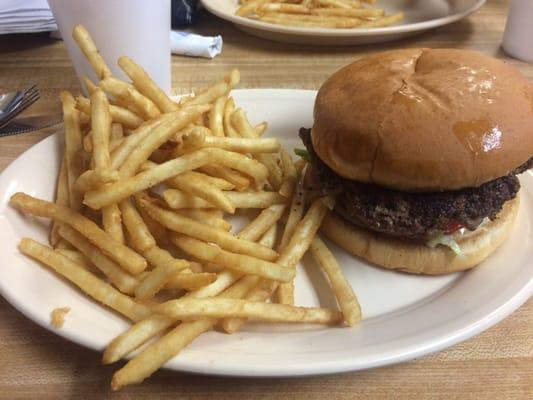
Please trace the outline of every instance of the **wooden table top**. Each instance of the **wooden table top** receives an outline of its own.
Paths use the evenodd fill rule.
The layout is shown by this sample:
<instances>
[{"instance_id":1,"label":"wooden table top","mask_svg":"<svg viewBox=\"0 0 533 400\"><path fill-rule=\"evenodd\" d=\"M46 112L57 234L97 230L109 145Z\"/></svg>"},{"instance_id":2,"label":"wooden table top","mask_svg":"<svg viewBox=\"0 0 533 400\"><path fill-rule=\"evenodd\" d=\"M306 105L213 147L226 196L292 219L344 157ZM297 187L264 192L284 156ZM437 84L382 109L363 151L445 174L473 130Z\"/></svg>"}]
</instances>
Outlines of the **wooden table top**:
<instances>
[{"instance_id":1,"label":"wooden table top","mask_svg":"<svg viewBox=\"0 0 533 400\"><path fill-rule=\"evenodd\" d=\"M239 398L330 399L357 398L380 399L390 398L401 399L533 399L533 299L529 301L505 320L476 337L442 352L399 365L348 374L294 379L234 379L190 375L161 370L141 385L126 388L117 394L109 390L110 377L117 366L101 366L99 354L66 341L41 328L23 316L0 297L0 398L10 399L17 398L135 398L232 399ZM358 47L314 47L275 43L245 35L229 24L205 13L195 30L202 34L223 34L224 46L222 55L212 60L173 56L173 86L177 93L185 93L213 82L229 69L236 66L241 69L243 88L294 88L317 89L328 75L345 64L368 53L399 47L455 47L473 49L507 59L500 49L508 1L494 0L487 3L479 12L467 19L416 37L388 44ZM44 95L33 111L51 111L59 108L57 97L60 90L67 89L78 93L79 85L62 42L49 39L45 35L0 36L0 92L37 83ZM30 146L50 133L39 132L0 139L0 171ZM528 78L533 78L533 66L510 59Z\"/></svg>"}]
</instances>

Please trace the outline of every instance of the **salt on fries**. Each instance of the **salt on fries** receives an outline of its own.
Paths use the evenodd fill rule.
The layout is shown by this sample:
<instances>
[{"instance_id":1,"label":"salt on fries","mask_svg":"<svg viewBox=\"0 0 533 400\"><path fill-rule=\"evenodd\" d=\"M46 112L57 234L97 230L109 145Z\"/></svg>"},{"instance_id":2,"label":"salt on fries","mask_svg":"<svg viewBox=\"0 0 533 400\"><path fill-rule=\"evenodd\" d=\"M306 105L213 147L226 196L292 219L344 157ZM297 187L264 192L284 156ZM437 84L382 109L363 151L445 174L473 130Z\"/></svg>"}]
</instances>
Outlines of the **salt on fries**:
<instances>
[{"instance_id":1,"label":"salt on fries","mask_svg":"<svg viewBox=\"0 0 533 400\"><path fill-rule=\"evenodd\" d=\"M63 92L61 96L65 125L65 151L59 171L55 202L44 201L23 193L11 196L10 204L25 214L53 220L49 247L25 237L20 244L21 252L61 275L94 300L132 321L133 325L108 345L103 356L104 364L113 363L138 350L137 354L112 377L112 389L143 381L197 337L219 323L224 332L234 333L249 319L267 321L354 325L361 317L359 304L334 257L316 234L324 217L332 207L332 198L316 198L308 208L302 184L303 161L294 162L276 139L261 137L268 124L252 125L230 95L240 78L236 69L209 88L176 103L160 89L142 68L126 57L119 58L119 65L132 81L128 83L113 76L84 27L76 26L73 35L99 80L84 79L90 98ZM338 300L340 310L294 306L293 287L296 265L309 248L323 270ZM257 214L239 233L233 234L224 213L233 214L243 209ZM264 1L264 10L299 10L302 5L276 3L276 8ZM277 289L280 304L268 302ZM326 0L349 5L348 0Z\"/></svg>"},{"instance_id":2,"label":"salt on fries","mask_svg":"<svg viewBox=\"0 0 533 400\"><path fill-rule=\"evenodd\" d=\"M298 27L323 28L373 28L390 26L403 20L403 12L393 14L387 15L384 9L368 7L368 4L373 4L376 0L364 0L360 1L348 0L241 0L241 6L236 10L236 15L274 24Z\"/></svg>"}]
</instances>

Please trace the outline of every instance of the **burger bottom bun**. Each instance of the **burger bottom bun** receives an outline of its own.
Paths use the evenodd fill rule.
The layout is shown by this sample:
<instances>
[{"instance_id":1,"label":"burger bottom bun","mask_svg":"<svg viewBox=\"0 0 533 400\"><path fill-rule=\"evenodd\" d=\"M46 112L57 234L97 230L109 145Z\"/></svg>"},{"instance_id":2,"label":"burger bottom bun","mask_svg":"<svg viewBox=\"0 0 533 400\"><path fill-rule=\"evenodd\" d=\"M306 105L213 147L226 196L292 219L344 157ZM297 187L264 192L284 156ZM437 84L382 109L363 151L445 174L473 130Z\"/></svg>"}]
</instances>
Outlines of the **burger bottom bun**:
<instances>
[{"instance_id":1,"label":"burger bottom bun","mask_svg":"<svg viewBox=\"0 0 533 400\"><path fill-rule=\"evenodd\" d=\"M360 257L374 264L386 268L416 274L438 275L461 271L472 268L484 260L502 244L510 234L518 213L519 205L519 196L512 200L506 202L502 210L494 221L489 221L474 231L463 234L455 234L454 238L460 247L463 254L459 256L446 246L441 245L431 248L425 245L401 240L380 234L354 225L350 223L333 213L326 217L322 225L321 230L328 238L353 255Z\"/></svg>"}]
</instances>

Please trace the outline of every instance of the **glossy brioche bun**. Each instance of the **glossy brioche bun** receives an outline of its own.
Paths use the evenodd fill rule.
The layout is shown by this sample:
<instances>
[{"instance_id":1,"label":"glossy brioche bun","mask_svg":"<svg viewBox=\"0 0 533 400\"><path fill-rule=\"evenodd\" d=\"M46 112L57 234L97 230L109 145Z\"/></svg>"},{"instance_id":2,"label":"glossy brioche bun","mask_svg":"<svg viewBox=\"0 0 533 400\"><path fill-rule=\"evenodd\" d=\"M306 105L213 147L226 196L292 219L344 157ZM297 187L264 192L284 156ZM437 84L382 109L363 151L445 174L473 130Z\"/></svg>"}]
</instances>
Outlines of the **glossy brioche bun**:
<instances>
[{"instance_id":1,"label":"glossy brioche bun","mask_svg":"<svg viewBox=\"0 0 533 400\"><path fill-rule=\"evenodd\" d=\"M381 53L356 61L332 75L319 90L314 107L313 146L318 156L336 173L346 178L375 184L399 190L422 191L450 190L477 186L507 174L530 158L533 153L533 84L523 77L519 71L501 61L472 51L445 49L405 49Z\"/></svg>"},{"instance_id":2,"label":"glossy brioche bun","mask_svg":"<svg viewBox=\"0 0 533 400\"><path fill-rule=\"evenodd\" d=\"M431 248L423 244L418 244L401 240L358 227L350 223L333 213L326 217L322 225L321 230L328 238L353 255L360 257L378 266L410 273L418 274L439 275L470 269L484 260L502 244L510 234L519 209L519 197L507 202L494 221L490 221L475 230L464 235L455 234L455 239L462 251L462 255L458 256L449 248L441 245Z\"/></svg>"}]
</instances>

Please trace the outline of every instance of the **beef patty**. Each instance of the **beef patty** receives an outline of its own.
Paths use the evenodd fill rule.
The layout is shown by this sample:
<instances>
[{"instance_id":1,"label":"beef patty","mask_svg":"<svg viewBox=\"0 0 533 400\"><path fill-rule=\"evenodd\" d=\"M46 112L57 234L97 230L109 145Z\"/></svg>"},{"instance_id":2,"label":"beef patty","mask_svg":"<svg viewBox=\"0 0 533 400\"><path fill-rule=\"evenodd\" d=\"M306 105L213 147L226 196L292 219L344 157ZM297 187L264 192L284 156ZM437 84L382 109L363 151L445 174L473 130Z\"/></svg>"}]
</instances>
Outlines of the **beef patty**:
<instances>
[{"instance_id":1,"label":"beef patty","mask_svg":"<svg viewBox=\"0 0 533 400\"><path fill-rule=\"evenodd\" d=\"M516 175L533 166L533 157L510 174L486 183L478 187L452 191L432 192L404 192L389 189L372 184L363 183L347 179L338 175L319 159L312 146L310 129L300 128L300 136L310 155L314 178L323 192L336 195L335 211L347 220L359 226L394 236L420 240L429 238L442 233L450 233L463 226L471 230L476 229L484 218L495 219L505 202L514 198L521 187Z\"/></svg>"}]
</instances>

